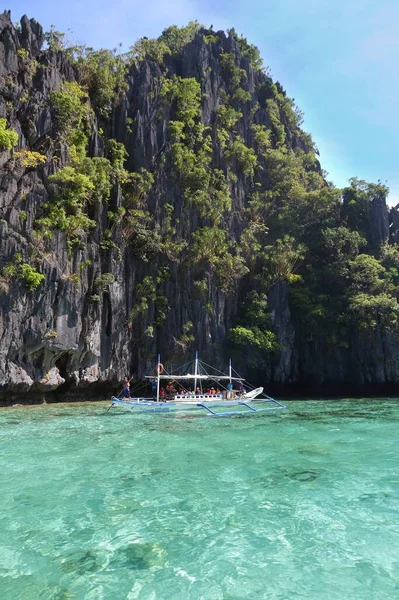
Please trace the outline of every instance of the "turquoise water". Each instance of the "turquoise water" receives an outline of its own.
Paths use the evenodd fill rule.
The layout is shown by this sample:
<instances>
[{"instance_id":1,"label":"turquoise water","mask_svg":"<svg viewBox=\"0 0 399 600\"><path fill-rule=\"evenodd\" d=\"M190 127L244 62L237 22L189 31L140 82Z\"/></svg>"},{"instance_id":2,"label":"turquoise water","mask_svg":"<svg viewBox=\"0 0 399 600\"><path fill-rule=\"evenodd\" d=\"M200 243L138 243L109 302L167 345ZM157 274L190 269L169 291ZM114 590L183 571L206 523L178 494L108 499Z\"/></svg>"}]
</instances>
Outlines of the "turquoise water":
<instances>
[{"instance_id":1,"label":"turquoise water","mask_svg":"<svg viewBox=\"0 0 399 600\"><path fill-rule=\"evenodd\" d=\"M106 413L107 404L58 405L0 410L0 600L166 600L313 599L378 600L399 598L399 531L398 400L348 400L325 402L289 402L287 410L264 415L228 419L184 418L166 415L133 415L113 409Z\"/></svg>"}]
</instances>

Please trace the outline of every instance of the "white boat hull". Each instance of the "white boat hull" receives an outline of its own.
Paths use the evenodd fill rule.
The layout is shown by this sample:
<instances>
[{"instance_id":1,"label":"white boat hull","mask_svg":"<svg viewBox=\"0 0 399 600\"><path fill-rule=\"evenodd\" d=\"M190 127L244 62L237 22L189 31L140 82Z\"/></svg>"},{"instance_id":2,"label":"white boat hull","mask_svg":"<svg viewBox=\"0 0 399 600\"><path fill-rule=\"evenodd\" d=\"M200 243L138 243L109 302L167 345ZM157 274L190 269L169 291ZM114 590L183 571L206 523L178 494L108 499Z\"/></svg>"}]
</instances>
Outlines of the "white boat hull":
<instances>
[{"instance_id":1,"label":"white boat hull","mask_svg":"<svg viewBox=\"0 0 399 600\"><path fill-rule=\"evenodd\" d=\"M242 398L249 399L254 399L261 395L263 392L264 387L259 387L255 389L250 391L243 394Z\"/></svg>"},{"instance_id":2,"label":"white boat hull","mask_svg":"<svg viewBox=\"0 0 399 600\"><path fill-rule=\"evenodd\" d=\"M112 406L118 406L126 409L134 413L164 413L195 410L196 412L207 413L213 416L229 416L235 414L245 414L277 409L286 407L272 398L268 397L264 399L248 398L244 397L233 399L223 399L222 395L218 396L199 395L199 397L188 398L183 396L173 401L166 401L158 402L148 399L137 399L125 400L114 397L111 398ZM236 410L228 410L235 407ZM264 388L258 388L258 390L262 390ZM266 404L272 405L266 407ZM256 395L260 395L261 391Z\"/></svg>"}]
</instances>

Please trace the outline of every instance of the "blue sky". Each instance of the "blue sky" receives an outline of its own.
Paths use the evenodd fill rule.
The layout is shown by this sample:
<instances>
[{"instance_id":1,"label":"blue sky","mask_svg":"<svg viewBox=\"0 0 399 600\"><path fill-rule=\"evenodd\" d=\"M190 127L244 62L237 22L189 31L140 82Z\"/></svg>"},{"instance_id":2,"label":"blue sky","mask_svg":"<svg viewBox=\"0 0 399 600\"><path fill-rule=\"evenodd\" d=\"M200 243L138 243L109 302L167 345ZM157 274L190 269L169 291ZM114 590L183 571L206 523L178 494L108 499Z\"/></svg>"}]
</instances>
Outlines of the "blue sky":
<instances>
[{"instance_id":1,"label":"blue sky","mask_svg":"<svg viewBox=\"0 0 399 600\"><path fill-rule=\"evenodd\" d=\"M95 47L115 48L120 42L126 50L139 36L157 37L164 28L172 24L183 25L193 18L216 29L234 28L259 47L265 64L270 67L273 77L279 80L305 114L304 128L311 133L320 151L322 167L329 172L329 178L338 186L344 186L350 177L355 176L374 182L379 179L391 188L390 203L399 203L399 127L398 110L399 88L399 0L208 0L115 0L111 2L103 0L71 0L67 2L43 0L10 0L8 7L15 22L25 13L36 19L47 29L53 24L61 31L72 30L71 39Z\"/></svg>"}]
</instances>

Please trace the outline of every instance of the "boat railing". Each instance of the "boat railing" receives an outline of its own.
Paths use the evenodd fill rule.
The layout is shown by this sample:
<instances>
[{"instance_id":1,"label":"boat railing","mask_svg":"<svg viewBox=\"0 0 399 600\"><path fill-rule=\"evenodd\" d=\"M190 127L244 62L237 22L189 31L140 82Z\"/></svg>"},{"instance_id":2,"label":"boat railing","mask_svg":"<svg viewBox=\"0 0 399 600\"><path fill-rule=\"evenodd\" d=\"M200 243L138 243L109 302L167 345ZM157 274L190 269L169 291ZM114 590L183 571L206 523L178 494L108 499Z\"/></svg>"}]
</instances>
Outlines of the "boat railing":
<instances>
[{"instance_id":1,"label":"boat railing","mask_svg":"<svg viewBox=\"0 0 399 600\"><path fill-rule=\"evenodd\" d=\"M212 400L223 399L223 394L199 394L189 393L187 394L175 394L174 399L178 401L202 400Z\"/></svg>"}]
</instances>

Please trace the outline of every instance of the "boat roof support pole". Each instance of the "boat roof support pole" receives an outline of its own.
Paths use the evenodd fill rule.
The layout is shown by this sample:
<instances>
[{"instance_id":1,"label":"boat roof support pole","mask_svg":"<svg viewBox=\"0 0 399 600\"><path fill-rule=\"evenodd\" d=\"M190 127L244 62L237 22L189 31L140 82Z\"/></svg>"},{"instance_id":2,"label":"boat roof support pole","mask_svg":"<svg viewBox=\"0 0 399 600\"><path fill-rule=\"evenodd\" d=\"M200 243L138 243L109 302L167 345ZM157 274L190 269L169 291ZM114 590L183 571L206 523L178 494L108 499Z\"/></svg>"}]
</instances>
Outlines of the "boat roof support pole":
<instances>
[{"instance_id":1,"label":"boat roof support pole","mask_svg":"<svg viewBox=\"0 0 399 600\"><path fill-rule=\"evenodd\" d=\"M158 354L157 371L157 393L156 402L159 402L160 398L160 369L161 359L160 354Z\"/></svg>"},{"instance_id":2,"label":"boat roof support pole","mask_svg":"<svg viewBox=\"0 0 399 600\"><path fill-rule=\"evenodd\" d=\"M232 382L232 362L230 357L229 362L229 369L230 385Z\"/></svg>"},{"instance_id":3,"label":"boat roof support pole","mask_svg":"<svg viewBox=\"0 0 399 600\"><path fill-rule=\"evenodd\" d=\"M196 394L197 386L198 365L198 351L196 351L195 356L195 371L194 388L194 394Z\"/></svg>"}]
</instances>

